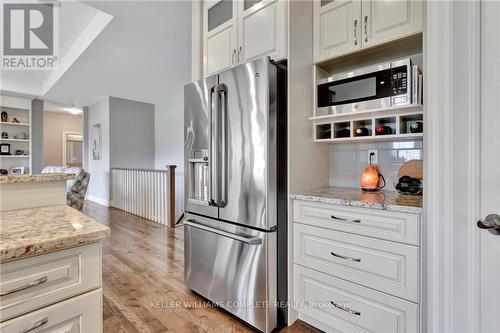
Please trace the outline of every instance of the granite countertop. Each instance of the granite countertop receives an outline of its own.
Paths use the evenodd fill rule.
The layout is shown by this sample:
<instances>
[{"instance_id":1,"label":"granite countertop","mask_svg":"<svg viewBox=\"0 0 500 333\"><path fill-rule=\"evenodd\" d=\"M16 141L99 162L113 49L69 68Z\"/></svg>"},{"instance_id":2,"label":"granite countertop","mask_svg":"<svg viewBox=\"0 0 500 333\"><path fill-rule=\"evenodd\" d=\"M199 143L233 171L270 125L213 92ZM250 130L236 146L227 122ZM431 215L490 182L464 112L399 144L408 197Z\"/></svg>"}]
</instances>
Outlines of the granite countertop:
<instances>
[{"instance_id":1,"label":"granite countertop","mask_svg":"<svg viewBox=\"0 0 500 333\"><path fill-rule=\"evenodd\" d=\"M48 181L53 181L70 180L75 179L75 174L59 173L47 173L45 174L37 174L31 175L27 174L19 175L10 175L0 176L0 184L13 183L26 183Z\"/></svg>"},{"instance_id":2,"label":"granite countertop","mask_svg":"<svg viewBox=\"0 0 500 333\"><path fill-rule=\"evenodd\" d=\"M95 242L108 236L110 232L108 227L92 219L78 211L65 205L43 207L6 211L0 213L0 263L12 260L59 250L88 243Z\"/></svg>"},{"instance_id":3,"label":"granite countertop","mask_svg":"<svg viewBox=\"0 0 500 333\"><path fill-rule=\"evenodd\" d=\"M322 202L355 207L369 208L393 211L420 214L422 213L422 196L412 196L400 195L396 192L387 191L371 192L364 192L360 189L333 187L325 187L313 190L291 195L292 199Z\"/></svg>"}]
</instances>

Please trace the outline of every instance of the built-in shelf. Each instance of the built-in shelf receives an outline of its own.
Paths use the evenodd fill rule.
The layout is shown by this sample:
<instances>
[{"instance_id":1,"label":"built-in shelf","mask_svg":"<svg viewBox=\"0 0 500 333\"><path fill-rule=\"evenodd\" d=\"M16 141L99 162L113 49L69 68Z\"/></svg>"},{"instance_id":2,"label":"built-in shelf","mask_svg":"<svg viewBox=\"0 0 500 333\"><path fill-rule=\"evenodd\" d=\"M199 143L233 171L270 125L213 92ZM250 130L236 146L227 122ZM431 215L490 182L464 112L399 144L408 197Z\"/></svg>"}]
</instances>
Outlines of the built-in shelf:
<instances>
[{"instance_id":1,"label":"built-in shelf","mask_svg":"<svg viewBox=\"0 0 500 333\"><path fill-rule=\"evenodd\" d=\"M0 157L11 158L28 158L31 156L27 155L0 155Z\"/></svg>"},{"instance_id":2,"label":"built-in shelf","mask_svg":"<svg viewBox=\"0 0 500 333\"><path fill-rule=\"evenodd\" d=\"M322 121L324 122L315 121L313 125L315 142L348 142L371 141L380 141L410 139L423 138L423 111L403 114L393 114L383 115L379 113L373 113L364 117L353 119L349 118L343 119L334 118L330 121ZM419 122L417 130L421 132L412 133L411 125ZM376 128L386 127L387 131L383 132L377 132ZM362 129L364 132L357 134L356 129Z\"/></svg>"},{"instance_id":3,"label":"built-in shelf","mask_svg":"<svg viewBox=\"0 0 500 333\"><path fill-rule=\"evenodd\" d=\"M395 115L401 113L406 113L413 112L418 113L423 111L423 106L420 104L408 104L410 105L393 106L384 108L380 108L367 110L355 111L348 113L335 114L335 113L324 115L310 117L309 120L315 121L319 120L323 120L335 118L348 118L350 119L357 116L366 117L370 115L375 115L379 116L384 115Z\"/></svg>"},{"instance_id":4,"label":"built-in shelf","mask_svg":"<svg viewBox=\"0 0 500 333\"><path fill-rule=\"evenodd\" d=\"M5 122L0 122L0 125L7 125L22 126L30 126L30 124L28 123L21 123Z\"/></svg>"},{"instance_id":5,"label":"built-in shelf","mask_svg":"<svg viewBox=\"0 0 500 333\"><path fill-rule=\"evenodd\" d=\"M4 141L19 142L28 142L31 140L27 139L10 139L12 138L7 139L1 138L0 141Z\"/></svg>"}]
</instances>

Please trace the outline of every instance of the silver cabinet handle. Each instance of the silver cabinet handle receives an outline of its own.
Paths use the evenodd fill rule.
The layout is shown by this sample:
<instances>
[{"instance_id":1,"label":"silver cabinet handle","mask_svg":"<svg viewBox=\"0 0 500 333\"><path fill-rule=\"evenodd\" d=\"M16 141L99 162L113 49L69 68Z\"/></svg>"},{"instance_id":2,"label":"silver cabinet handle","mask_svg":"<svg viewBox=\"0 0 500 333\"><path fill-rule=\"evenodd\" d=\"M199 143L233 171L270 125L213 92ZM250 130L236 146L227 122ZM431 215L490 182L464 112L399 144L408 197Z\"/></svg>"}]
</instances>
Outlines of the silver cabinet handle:
<instances>
[{"instance_id":1,"label":"silver cabinet handle","mask_svg":"<svg viewBox=\"0 0 500 333\"><path fill-rule=\"evenodd\" d=\"M235 63L235 57L236 51L237 50L233 49L232 56L232 65L236 64Z\"/></svg>"},{"instance_id":2,"label":"silver cabinet handle","mask_svg":"<svg viewBox=\"0 0 500 333\"><path fill-rule=\"evenodd\" d=\"M347 312L351 314L360 316L361 314L361 312L352 310L348 308L342 306L332 301L331 300L331 304L335 307L343 311Z\"/></svg>"},{"instance_id":3,"label":"silver cabinet handle","mask_svg":"<svg viewBox=\"0 0 500 333\"><path fill-rule=\"evenodd\" d=\"M45 317L40 320L34 323L29 329L22 331L22 333L26 333L31 332L43 326L48 323L48 317Z\"/></svg>"},{"instance_id":4,"label":"silver cabinet handle","mask_svg":"<svg viewBox=\"0 0 500 333\"><path fill-rule=\"evenodd\" d=\"M240 59L240 55L242 52L242 46L240 46L238 50L238 55L237 58L239 64L241 60Z\"/></svg>"},{"instance_id":5,"label":"silver cabinet handle","mask_svg":"<svg viewBox=\"0 0 500 333\"><path fill-rule=\"evenodd\" d=\"M357 32L357 22L359 21L355 20L354 21L354 45L358 45Z\"/></svg>"},{"instance_id":6,"label":"silver cabinet handle","mask_svg":"<svg viewBox=\"0 0 500 333\"><path fill-rule=\"evenodd\" d=\"M364 19L364 41L367 42L368 42L367 31L368 16L365 16Z\"/></svg>"},{"instance_id":7,"label":"silver cabinet handle","mask_svg":"<svg viewBox=\"0 0 500 333\"><path fill-rule=\"evenodd\" d=\"M333 215L331 215L331 217L332 219L341 221L357 223L361 223L361 220L359 219L353 219L340 217Z\"/></svg>"},{"instance_id":8,"label":"silver cabinet handle","mask_svg":"<svg viewBox=\"0 0 500 333\"><path fill-rule=\"evenodd\" d=\"M5 292L1 292L0 295L0 296L4 296L21 291L27 289L40 285L48 281L47 275L42 277L37 279L29 283L19 287Z\"/></svg>"},{"instance_id":9,"label":"silver cabinet handle","mask_svg":"<svg viewBox=\"0 0 500 333\"><path fill-rule=\"evenodd\" d=\"M339 258L350 261L357 262L361 262L361 259L360 258L356 258L340 255L333 252L331 252L331 255L336 257Z\"/></svg>"},{"instance_id":10,"label":"silver cabinet handle","mask_svg":"<svg viewBox=\"0 0 500 333\"><path fill-rule=\"evenodd\" d=\"M258 245L262 244L262 239L258 237L245 237L219 229L207 226L199 223L195 223L194 220L189 219L184 221L184 224L189 226L207 231L219 235L229 238L251 245Z\"/></svg>"}]
</instances>

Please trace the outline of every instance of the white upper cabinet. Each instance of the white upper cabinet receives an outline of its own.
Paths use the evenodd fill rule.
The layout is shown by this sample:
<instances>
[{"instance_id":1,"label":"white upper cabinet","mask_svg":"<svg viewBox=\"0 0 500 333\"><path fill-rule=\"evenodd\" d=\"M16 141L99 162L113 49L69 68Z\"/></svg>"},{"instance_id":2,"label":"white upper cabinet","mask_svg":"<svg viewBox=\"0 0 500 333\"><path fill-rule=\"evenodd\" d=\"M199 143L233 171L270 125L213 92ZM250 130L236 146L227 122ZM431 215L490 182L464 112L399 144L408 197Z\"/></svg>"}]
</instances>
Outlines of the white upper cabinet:
<instances>
[{"instance_id":1,"label":"white upper cabinet","mask_svg":"<svg viewBox=\"0 0 500 333\"><path fill-rule=\"evenodd\" d=\"M314 61L319 62L333 58L412 35L421 32L423 28L423 1L417 0L319 0L314 2Z\"/></svg>"},{"instance_id":2,"label":"white upper cabinet","mask_svg":"<svg viewBox=\"0 0 500 333\"><path fill-rule=\"evenodd\" d=\"M363 26L363 47L370 47L417 33L423 31L423 2L412 0L362 0Z\"/></svg>"},{"instance_id":3,"label":"white upper cabinet","mask_svg":"<svg viewBox=\"0 0 500 333\"><path fill-rule=\"evenodd\" d=\"M204 70L205 76L227 69L234 65L236 61L236 55L237 35L236 18L238 1L226 0L219 0L217 1L206 1L204 4L203 18L204 26Z\"/></svg>"},{"instance_id":4,"label":"white upper cabinet","mask_svg":"<svg viewBox=\"0 0 500 333\"><path fill-rule=\"evenodd\" d=\"M239 35L238 56L239 62L246 62L267 55L276 61L285 58L286 46L285 32L286 26L285 17L285 5L284 1L268 0L244 0L239 2L240 8L239 14L238 35Z\"/></svg>"},{"instance_id":5,"label":"white upper cabinet","mask_svg":"<svg viewBox=\"0 0 500 333\"><path fill-rule=\"evenodd\" d=\"M221 0L215 1L211 0L204 2L203 20L204 24L204 75L208 76L248 61L264 56L269 56L274 60L280 60L286 58L286 0Z\"/></svg>"},{"instance_id":6,"label":"white upper cabinet","mask_svg":"<svg viewBox=\"0 0 500 333\"><path fill-rule=\"evenodd\" d=\"M316 61L320 61L362 49L361 48L361 24L360 20L361 8L361 2L356 0L323 0L319 1L314 1L314 55Z\"/></svg>"}]
</instances>

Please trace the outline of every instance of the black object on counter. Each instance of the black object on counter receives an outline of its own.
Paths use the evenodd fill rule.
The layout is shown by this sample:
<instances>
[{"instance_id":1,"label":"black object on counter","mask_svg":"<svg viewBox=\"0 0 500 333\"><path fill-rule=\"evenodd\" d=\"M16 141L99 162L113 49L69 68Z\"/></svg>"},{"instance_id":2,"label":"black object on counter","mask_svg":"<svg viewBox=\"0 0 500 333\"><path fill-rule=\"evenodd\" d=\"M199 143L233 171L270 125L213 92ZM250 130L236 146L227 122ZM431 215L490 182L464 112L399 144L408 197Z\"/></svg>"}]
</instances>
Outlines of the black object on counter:
<instances>
[{"instance_id":1,"label":"black object on counter","mask_svg":"<svg viewBox=\"0 0 500 333\"><path fill-rule=\"evenodd\" d=\"M422 182L418 179L407 176L404 176L400 178L398 184L394 187L402 194L422 195L421 194L422 190Z\"/></svg>"}]
</instances>

